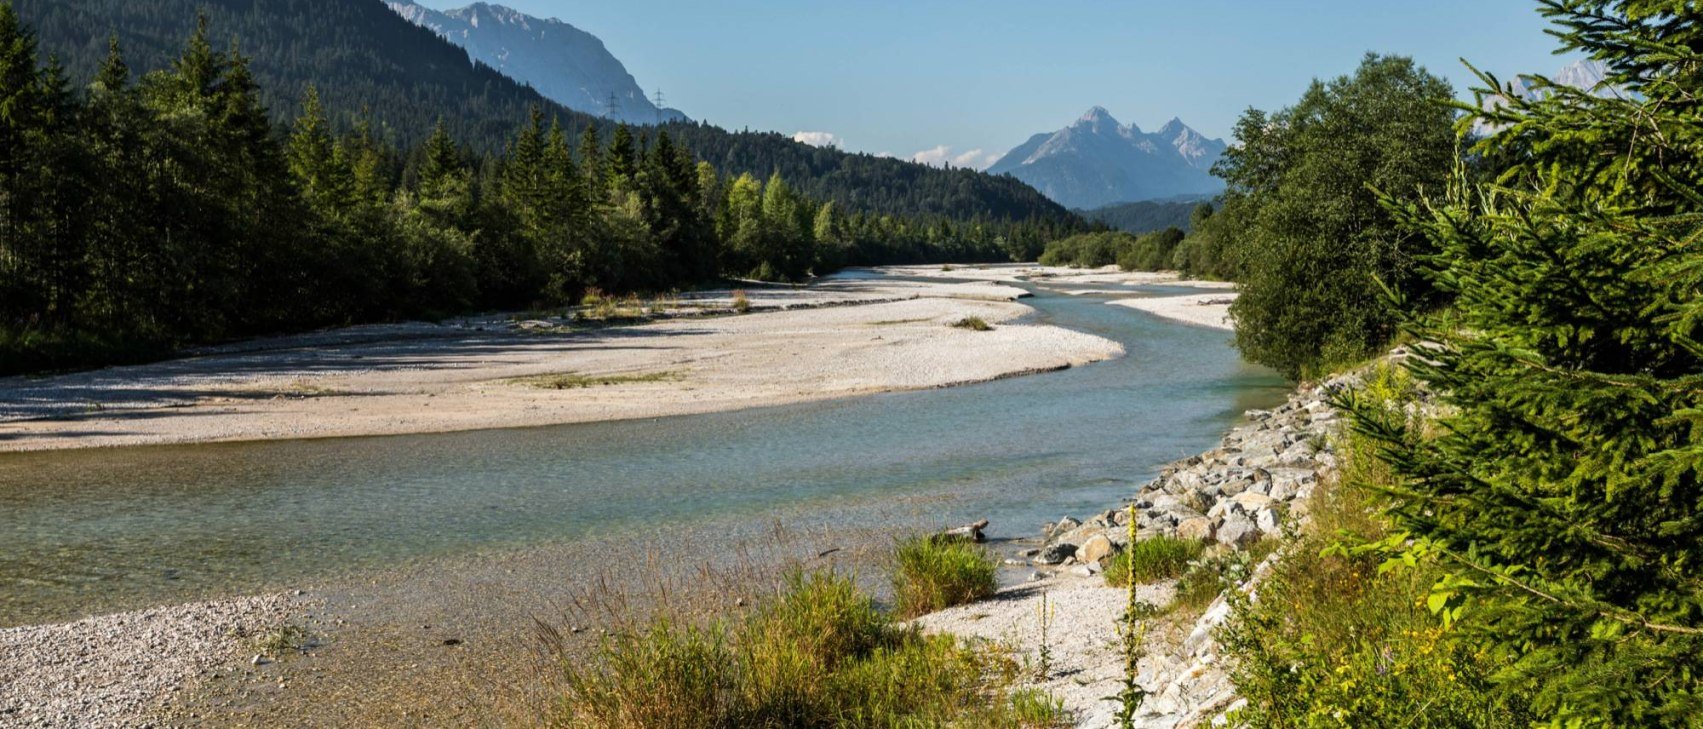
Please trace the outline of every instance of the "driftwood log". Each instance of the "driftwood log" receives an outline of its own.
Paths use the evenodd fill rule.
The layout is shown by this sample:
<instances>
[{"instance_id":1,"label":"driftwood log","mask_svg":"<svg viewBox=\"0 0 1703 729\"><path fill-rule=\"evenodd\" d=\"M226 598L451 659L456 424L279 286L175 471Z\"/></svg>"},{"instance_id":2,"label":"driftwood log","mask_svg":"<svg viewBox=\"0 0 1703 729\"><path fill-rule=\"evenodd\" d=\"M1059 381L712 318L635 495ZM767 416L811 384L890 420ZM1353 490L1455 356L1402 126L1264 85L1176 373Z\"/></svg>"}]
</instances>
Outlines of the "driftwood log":
<instances>
[{"instance_id":1,"label":"driftwood log","mask_svg":"<svg viewBox=\"0 0 1703 729\"><path fill-rule=\"evenodd\" d=\"M935 535L936 539L946 541L956 540L969 541L979 543L986 540L982 530L989 526L989 520L983 519L976 522L948 529Z\"/></svg>"}]
</instances>

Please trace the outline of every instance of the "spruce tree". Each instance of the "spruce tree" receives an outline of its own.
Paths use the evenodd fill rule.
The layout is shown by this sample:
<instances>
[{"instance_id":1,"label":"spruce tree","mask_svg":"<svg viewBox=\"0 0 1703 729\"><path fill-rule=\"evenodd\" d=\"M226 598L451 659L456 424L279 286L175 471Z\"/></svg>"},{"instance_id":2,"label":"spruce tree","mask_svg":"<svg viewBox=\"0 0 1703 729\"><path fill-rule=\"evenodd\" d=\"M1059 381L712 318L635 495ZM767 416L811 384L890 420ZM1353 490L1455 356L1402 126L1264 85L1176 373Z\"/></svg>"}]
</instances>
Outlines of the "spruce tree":
<instances>
[{"instance_id":1,"label":"spruce tree","mask_svg":"<svg viewBox=\"0 0 1703 729\"><path fill-rule=\"evenodd\" d=\"M1555 727L1694 727L1703 711L1703 340L1703 252L1703 114L1696 96L1703 83L1703 19L1691 5L1647 0L1569 0L1544 3L1565 48L1606 63L1610 88L1582 91L1530 77L1531 96L1519 94L1484 75L1489 111L1468 106L1493 132L1473 150L1499 173L1487 183L1458 170L1448 195L1425 207L1387 200L1409 230L1424 233L1437 248L1432 282L1457 298L1452 314L1415 326L1420 352L1410 366L1440 402L1440 420L1427 433L1415 432L1402 415L1357 405L1356 427L1380 440L1405 483L1390 493L1393 517L1403 530L1387 546L1437 558L1450 574L1433 588L1430 607L1511 667L1500 678L1511 689L1530 691Z\"/></svg>"}]
</instances>

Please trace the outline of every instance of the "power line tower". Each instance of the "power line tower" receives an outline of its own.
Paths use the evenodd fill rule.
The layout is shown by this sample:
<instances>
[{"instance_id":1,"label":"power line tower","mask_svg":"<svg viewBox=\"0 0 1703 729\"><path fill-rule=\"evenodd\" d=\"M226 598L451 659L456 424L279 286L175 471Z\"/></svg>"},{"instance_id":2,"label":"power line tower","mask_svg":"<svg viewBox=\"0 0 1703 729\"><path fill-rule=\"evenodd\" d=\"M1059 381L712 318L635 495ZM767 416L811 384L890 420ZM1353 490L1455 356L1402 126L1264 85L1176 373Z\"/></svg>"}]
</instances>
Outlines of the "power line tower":
<instances>
[{"instance_id":1,"label":"power line tower","mask_svg":"<svg viewBox=\"0 0 1703 729\"><path fill-rule=\"evenodd\" d=\"M618 99L615 93L611 91L605 105L605 118L612 120L616 119L620 110Z\"/></svg>"},{"instance_id":2,"label":"power line tower","mask_svg":"<svg viewBox=\"0 0 1703 729\"><path fill-rule=\"evenodd\" d=\"M656 125L660 126L662 122L664 103L664 96L661 89L657 88L654 94L653 104L655 108Z\"/></svg>"}]
</instances>

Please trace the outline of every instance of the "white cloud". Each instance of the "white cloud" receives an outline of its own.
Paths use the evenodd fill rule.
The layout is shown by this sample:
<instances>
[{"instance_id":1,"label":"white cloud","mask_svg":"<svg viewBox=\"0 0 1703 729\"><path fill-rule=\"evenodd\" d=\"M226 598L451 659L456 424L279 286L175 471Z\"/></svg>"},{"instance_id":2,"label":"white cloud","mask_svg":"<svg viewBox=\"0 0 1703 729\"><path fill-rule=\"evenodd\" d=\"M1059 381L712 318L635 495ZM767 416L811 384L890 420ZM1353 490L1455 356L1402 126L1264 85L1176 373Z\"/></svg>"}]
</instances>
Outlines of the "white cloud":
<instances>
[{"instance_id":1,"label":"white cloud","mask_svg":"<svg viewBox=\"0 0 1703 729\"><path fill-rule=\"evenodd\" d=\"M976 148L960 152L947 145L940 145L929 149L920 151L909 156L911 161L931 166L942 167L949 163L954 167L981 170L990 166L999 159L1000 154L987 152L980 148Z\"/></svg>"},{"instance_id":2,"label":"white cloud","mask_svg":"<svg viewBox=\"0 0 1703 729\"><path fill-rule=\"evenodd\" d=\"M844 147L844 141L836 135L830 132L818 131L797 131L791 138L795 141L814 146L839 148Z\"/></svg>"}]
</instances>

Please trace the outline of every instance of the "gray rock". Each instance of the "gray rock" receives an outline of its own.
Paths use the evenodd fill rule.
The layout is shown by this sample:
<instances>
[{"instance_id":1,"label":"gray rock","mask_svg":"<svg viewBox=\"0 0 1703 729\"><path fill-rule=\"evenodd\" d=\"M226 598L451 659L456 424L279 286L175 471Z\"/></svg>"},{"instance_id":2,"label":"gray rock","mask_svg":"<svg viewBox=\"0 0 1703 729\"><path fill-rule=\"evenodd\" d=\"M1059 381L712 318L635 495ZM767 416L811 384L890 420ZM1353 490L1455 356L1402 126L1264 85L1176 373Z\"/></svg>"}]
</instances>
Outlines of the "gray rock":
<instances>
[{"instance_id":1,"label":"gray rock","mask_svg":"<svg viewBox=\"0 0 1703 729\"><path fill-rule=\"evenodd\" d=\"M1241 547L1252 543L1260 538L1261 533L1255 522L1244 514L1235 514L1226 517L1216 530L1215 537L1219 543Z\"/></svg>"},{"instance_id":2,"label":"gray rock","mask_svg":"<svg viewBox=\"0 0 1703 729\"><path fill-rule=\"evenodd\" d=\"M1213 520L1207 517L1202 516L1189 519L1178 523L1175 530L1177 538L1206 541L1213 539L1215 532Z\"/></svg>"},{"instance_id":3,"label":"gray rock","mask_svg":"<svg viewBox=\"0 0 1703 729\"><path fill-rule=\"evenodd\" d=\"M1076 550L1075 557L1083 563L1096 565L1103 559L1111 555L1114 550L1113 545L1109 538L1102 533L1089 538Z\"/></svg>"},{"instance_id":4,"label":"gray rock","mask_svg":"<svg viewBox=\"0 0 1703 729\"><path fill-rule=\"evenodd\" d=\"M1037 564L1052 565L1060 564L1073 557L1077 551L1077 545L1067 542L1056 542L1043 549L1034 559Z\"/></svg>"},{"instance_id":5,"label":"gray rock","mask_svg":"<svg viewBox=\"0 0 1703 729\"><path fill-rule=\"evenodd\" d=\"M1254 513L1254 520L1257 527L1263 532L1269 534L1274 534L1278 532L1281 520L1276 509L1271 507L1259 508Z\"/></svg>"}]
</instances>

